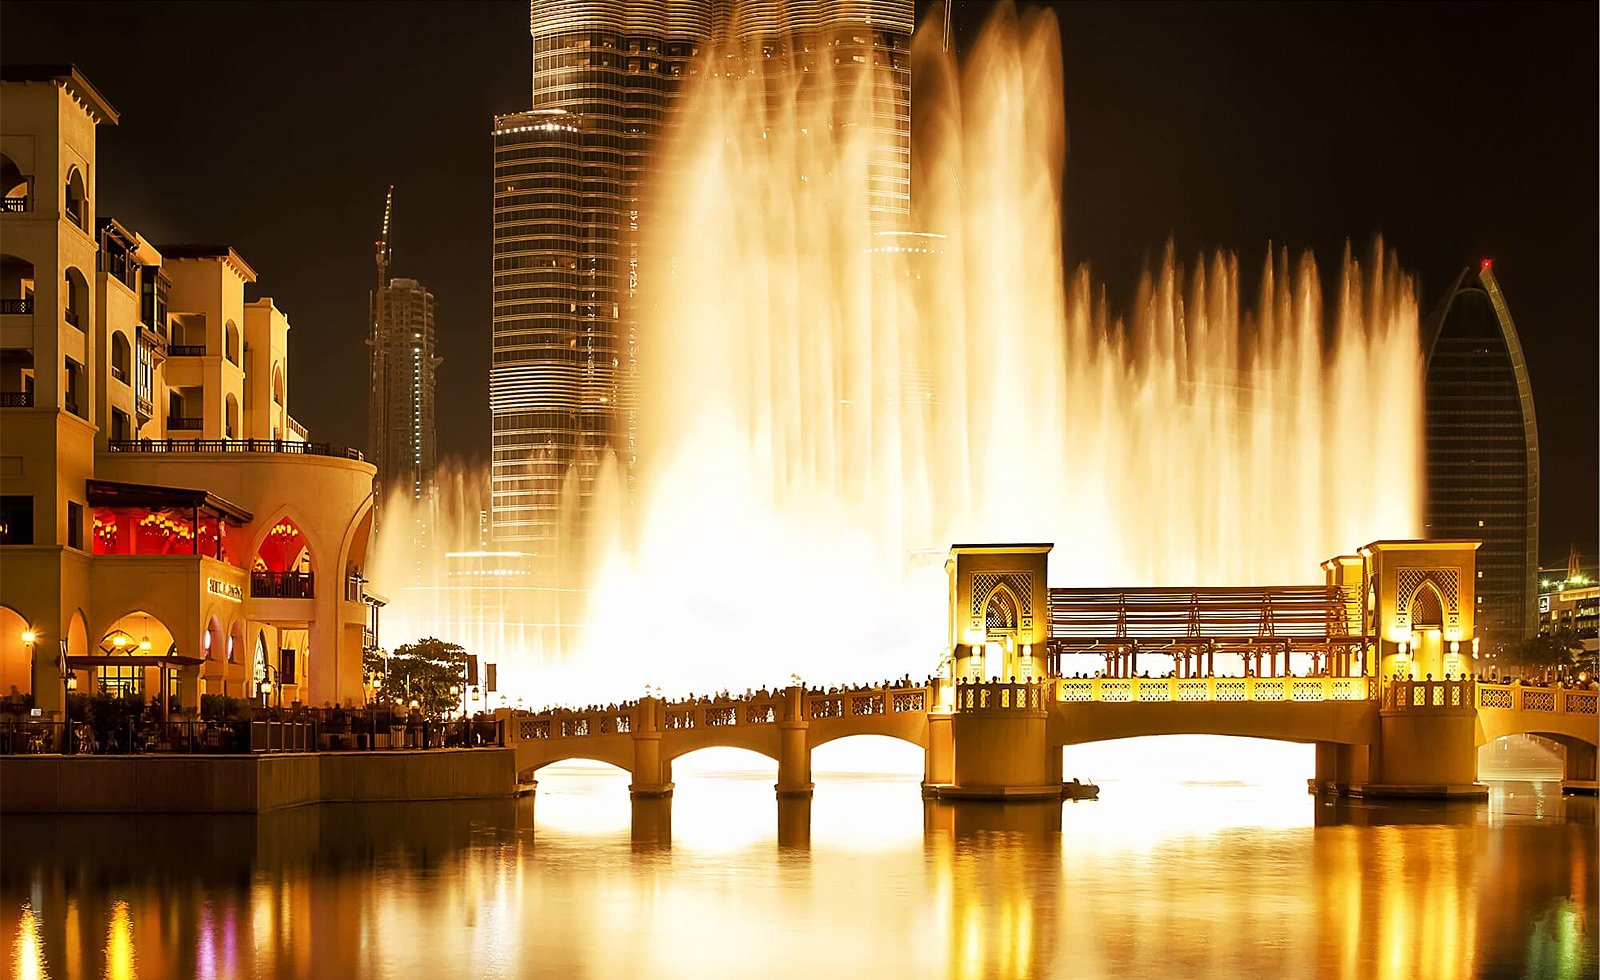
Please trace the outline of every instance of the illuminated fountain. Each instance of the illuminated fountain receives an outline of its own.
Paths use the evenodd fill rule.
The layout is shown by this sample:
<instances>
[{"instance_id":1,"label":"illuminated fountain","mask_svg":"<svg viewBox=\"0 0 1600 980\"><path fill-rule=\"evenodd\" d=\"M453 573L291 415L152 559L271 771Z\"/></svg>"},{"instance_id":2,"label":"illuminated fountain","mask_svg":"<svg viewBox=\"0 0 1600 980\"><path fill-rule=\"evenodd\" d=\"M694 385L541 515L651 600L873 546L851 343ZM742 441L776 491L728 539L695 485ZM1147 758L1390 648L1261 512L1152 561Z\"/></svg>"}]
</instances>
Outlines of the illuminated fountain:
<instances>
[{"instance_id":1,"label":"illuminated fountain","mask_svg":"<svg viewBox=\"0 0 1600 980\"><path fill-rule=\"evenodd\" d=\"M676 692L783 682L796 671L811 684L932 672L944 656L945 553L953 541L1054 541L1053 585L1310 581L1320 560L1356 542L1420 531L1420 360L1415 287L1380 243L1366 264L1344 257L1334 294L1325 296L1312 261L1272 251L1253 290L1244 285L1236 256L1217 253L1184 268L1169 250L1124 315L1113 311L1085 267L1067 273L1061 248L1064 139L1059 42L1053 17L1003 9L958 68L933 32L918 33L913 231L875 229L866 211L872 85L836 86L826 66L807 73L712 56L684 93L673 146L643 223L655 231L643 254L640 468L636 497L627 507L614 469L562 565L589 586L581 643L566 655L504 653L500 675L546 698L635 696L647 682Z\"/></svg>"}]
</instances>

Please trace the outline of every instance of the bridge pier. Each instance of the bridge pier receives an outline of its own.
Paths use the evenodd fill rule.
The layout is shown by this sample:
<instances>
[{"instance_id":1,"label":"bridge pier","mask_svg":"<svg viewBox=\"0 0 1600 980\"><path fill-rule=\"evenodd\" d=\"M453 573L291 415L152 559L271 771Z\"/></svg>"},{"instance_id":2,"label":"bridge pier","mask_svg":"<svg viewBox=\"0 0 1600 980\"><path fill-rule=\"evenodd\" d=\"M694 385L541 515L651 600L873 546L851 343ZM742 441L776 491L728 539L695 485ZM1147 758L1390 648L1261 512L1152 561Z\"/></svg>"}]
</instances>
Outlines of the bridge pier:
<instances>
[{"instance_id":1,"label":"bridge pier","mask_svg":"<svg viewBox=\"0 0 1600 980\"><path fill-rule=\"evenodd\" d=\"M939 799L1016 800L1061 800L1063 789L1060 751L1050 746L1047 734L1048 701L1044 684L1025 682L993 682L958 685L956 692L956 713L951 717L950 739L954 776L949 784L925 784L924 797ZM930 730L930 759L935 744Z\"/></svg>"},{"instance_id":2,"label":"bridge pier","mask_svg":"<svg viewBox=\"0 0 1600 980\"><path fill-rule=\"evenodd\" d=\"M784 798L802 798L809 800L814 790L810 767L809 724L804 712L805 705L804 688L792 686L785 690L782 716L778 721L779 738L778 779L775 789L780 801L780 811Z\"/></svg>"},{"instance_id":3,"label":"bridge pier","mask_svg":"<svg viewBox=\"0 0 1600 980\"><path fill-rule=\"evenodd\" d=\"M1315 768L1310 787L1313 792L1341 796L1350 795L1352 787L1364 786L1371 781L1371 751L1367 745L1318 742L1315 746Z\"/></svg>"},{"instance_id":4,"label":"bridge pier","mask_svg":"<svg viewBox=\"0 0 1600 980\"><path fill-rule=\"evenodd\" d=\"M1486 799L1488 787L1477 781L1476 711L1470 679L1447 681L1391 681L1385 689L1379 715L1379 737L1371 752L1371 782L1351 786L1349 795L1369 797L1413 797L1440 799Z\"/></svg>"},{"instance_id":5,"label":"bridge pier","mask_svg":"<svg viewBox=\"0 0 1600 980\"><path fill-rule=\"evenodd\" d=\"M925 772L922 788L924 798L937 798L939 787L954 785L954 767L953 714L930 712L927 717L927 745L925 751Z\"/></svg>"},{"instance_id":6,"label":"bridge pier","mask_svg":"<svg viewBox=\"0 0 1600 980\"><path fill-rule=\"evenodd\" d=\"M635 848L655 849L670 846L672 837L672 800L670 795L641 796L636 795L631 798L631 841Z\"/></svg>"},{"instance_id":7,"label":"bridge pier","mask_svg":"<svg viewBox=\"0 0 1600 980\"><path fill-rule=\"evenodd\" d=\"M1575 740L1563 740L1564 769L1562 787L1564 793L1595 795L1597 791L1597 750L1596 746Z\"/></svg>"},{"instance_id":8,"label":"bridge pier","mask_svg":"<svg viewBox=\"0 0 1600 980\"><path fill-rule=\"evenodd\" d=\"M780 795L777 800L777 842L779 847L805 850L810 848L812 800L810 794L788 796Z\"/></svg>"},{"instance_id":9,"label":"bridge pier","mask_svg":"<svg viewBox=\"0 0 1600 980\"><path fill-rule=\"evenodd\" d=\"M670 760L662 759L661 746L662 732L661 703L657 698L647 697L642 699L636 712L632 737L634 758L630 796L635 799L670 797L673 790Z\"/></svg>"}]
</instances>

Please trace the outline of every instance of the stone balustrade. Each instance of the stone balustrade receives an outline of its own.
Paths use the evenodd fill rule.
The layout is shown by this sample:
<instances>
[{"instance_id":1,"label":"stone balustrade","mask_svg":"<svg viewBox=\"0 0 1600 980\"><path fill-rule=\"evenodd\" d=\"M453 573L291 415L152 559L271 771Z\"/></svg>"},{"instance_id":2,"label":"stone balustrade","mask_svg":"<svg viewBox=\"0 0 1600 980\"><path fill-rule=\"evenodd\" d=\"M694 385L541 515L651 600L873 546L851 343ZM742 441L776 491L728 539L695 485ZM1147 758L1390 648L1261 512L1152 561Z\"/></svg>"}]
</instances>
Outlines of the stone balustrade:
<instances>
[{"instance_id":1,"label":"stone balustrade","mask_svg":"<svg viewBox=\"0 0 1600 980\"><path fill-rule=\"evenodd\" d=\"M1376 697L1376 679L1363 677L1289 677L1114 678L1062 678L1054 681L1055 699L1061 702L1154 703L1185 702L1306 702L1371 700Z\"/></svg>"},{"instance_id":2,"label":"stone balustrade","mask_svg":"<svg viewBox=\"0 0 1600 980\"><path fill-rule=\"evenodd\" d=\"M955 690L955 707L958 712L1005 710L1023 710L1042 711L1047 707L1049 681L1030 682L1026 681L988 681L984 682L959 682Z\"/></svg>"},{"instance_id":3,"label":"stone balustrade","mask_svg":"<svg viewBox=\"0 0 1600 980\"><path fill-rule=\"evenodd\" d=\"M936 691L929 685L856 688L825 692L806 691L802 697L803 718L811 722L905 713L925 713L936 705ZM782 691L748 698L659 702L658 728L664 732L775 725L784 717L785 701ZM640 702L631 702L603 710L593 711L557 710L516 717L516 736L524 741L631 733L644 730L640 715L647 708Z\"/></svg>"},{"instance_id":4,"label":"stone balustrade","mask_svg":"<svg viewBox=\"0 0 1600 980\"><path fill-rule=\"evenodd\" d=\"M1415 710L1419 709L1473 707L1475 703L1473 677L1413 680L1402 678L1389 678L1383 686L1383 709L1388 710Z\"/></svg>"},{"instance_id":5,"label":"stone balustrade","mask_svg":"<svg viewBox=\"0 0 1600 980\"><path fill-rule=\"evenodd\" d=\"M1597 700L1600 696L1596 691L1564 688L1478 682L1476 705L1479 709L1500 709L1552 713L1566 713L1593 716L1597 715Z\"/></svg>"}]
</instances>

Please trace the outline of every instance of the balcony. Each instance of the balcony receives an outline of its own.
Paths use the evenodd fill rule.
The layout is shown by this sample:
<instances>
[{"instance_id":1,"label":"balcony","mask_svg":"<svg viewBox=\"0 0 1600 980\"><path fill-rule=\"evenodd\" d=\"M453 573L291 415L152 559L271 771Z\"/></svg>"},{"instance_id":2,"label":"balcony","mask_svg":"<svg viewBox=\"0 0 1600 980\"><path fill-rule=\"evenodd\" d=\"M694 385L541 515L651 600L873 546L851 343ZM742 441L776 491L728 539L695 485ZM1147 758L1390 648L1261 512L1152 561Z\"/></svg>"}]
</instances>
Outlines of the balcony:
<instances>
[{"instance_id":1,"label":"balcony","mask_svg":"<svg viewBox=\"0 0 1600 980\"><path fill-rule=\"evenodd\" d=\"M66 322L70 325L77 328L82 329L80 321L81 318L79 313L76 309L68 308L63 311L63 316Z\"/></svg>"},{"instance_id":2,"label":"balcony","mask_svg":"<svg viewBox=\"0 0 1600 980\"><path fill-rule=\"evenodd\" d=\"M33 408L34 400L32 391L15 391L13 392L0 392L0 408Z\"/></svg>"},{"instance_id":3,"label":"balcony","mask_svg":"<svg viewBox=\"0 0 1600 980\"><path fill-rule=\"evenodd\" d=\"M34 302L32 297L0 299L0 315L31 315L34 308Z\"/></svg>"},{"instance_id":4,"label":"balcony","mask_svg":"<svg viewBox=\"0 0 1600 980\"><path fill-rule=\"evenodd\" d=\"M363 460L361 452L353 448L337 447L325 442L307 442L295 440L248 439L137 439L133 440L113 440L108 443L108 451L115 453L176 453L199 454L240 453L273 453L293 455L311 455ZM198 420L168 419L168 428L173 429L173 421L198 423Z\"/></svg>"},{"instance_id":5,"label":"balcony","mask_svg":"<svg viewBox=\"0 0 1600 980\"><path fill-rule=\"evenodd\" d=\"M0 205L0 212L7 213L25 213L30 210L31 198L24 196L17 196L0 199L4 203Z\"/></svg>"},{"instance_id":6,"label":"balcony","mask_svg":"<svg viewBox=\"0 0 1600 980\"><path fill-rule=\"evenodd\" d=\"M203 417L168 417L166 426L169 431L200 431L203 427Z\"/></svg>"},{"instance_id":7,"label":"balcony","mask_svg":"<svg viewBox=\"0 0 1600 980\"><path fill-rule=\"evenodd\" d=\"M138 338L141 345L147 347L155 354L159 356L166 356L168 347L167 339L164 333L142 324L138 329Z\"/></svg>"},{"instance_id":8,"label":"balcony","mask_svg":"<svg viewBox=\"0 0 1600 980\"><path fill-rule=\"evenodd\" d=\"M196 345L190 344L169 344L167 348L167 354L172 357L193 356L206 356L207 348L204 343Z\"/></svg>"},{"instance_id":9,"label":"balcony","mask_svg":"<svg viewBox=\"0 0 1600 980\"><path fill-rule=\"evenodd\" d=\"M291 416L286 416L287 424L289 429L303 440L308 439L308 431L305 426L300 423Z\"/></svg>"},{"instance_id":10,"label":"balcony","mask_svg":"<svg viewBox=\"0 0 1600 980\"><path fill-rule=\"evenodd\" d=\"M259 598L314 599L314 572L275 572L253 571L251 575L251 597Z\"/></svg>"}]
</instances>

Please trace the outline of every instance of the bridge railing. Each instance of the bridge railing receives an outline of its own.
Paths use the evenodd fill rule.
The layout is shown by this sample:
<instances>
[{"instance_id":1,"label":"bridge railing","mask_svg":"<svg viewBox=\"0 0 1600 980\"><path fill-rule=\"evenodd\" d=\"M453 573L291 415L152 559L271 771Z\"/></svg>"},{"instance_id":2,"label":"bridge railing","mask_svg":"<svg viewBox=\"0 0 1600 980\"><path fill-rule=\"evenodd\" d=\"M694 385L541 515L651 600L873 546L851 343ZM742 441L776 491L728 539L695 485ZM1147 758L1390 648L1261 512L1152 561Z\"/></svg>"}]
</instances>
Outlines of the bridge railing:
<instances>
[{"instance_id":1,"label":"bridge railing","mask_svg":"<svg viewBox=\"0 0 1600 980\"><path fill-rule=\"evenodd\" d=\"M934 693L931 688L921 685L904 687L878 687L846 690L834 692L811 692L805 696L805 718L811 721L894 714L909 712L924 713L934 706Z\"/></svg>"},{"instance_id":2,"label":"bridge railing","mask_svg":"<svg viewBox=\"0 0 1600 980\"><path fill-rule=\"evenodd\" d=\"M1481 709L1502 709L1551 713L1566 713L1595 716L1600 696L1593 690L1587 690L1479 682L1476 686L1476 706Z\"/></svg>"},{"instance_id":3,"label":"bridge railing","mask_svg":"<svg viewBox=\"0 0 1600 980\"><path fill-rule=\"evenodd\" d=\"M1389 678L1383 686L1383 709L1398 710L1455 707L1471 707L1475 706L1474 681L1471 677L1456 678L1412 680L1403 678Z\"/></svg>"},{"instance_id":4,"label":"bridge railing","mask_svg":"<svg viewBox=\"0 0 1600 980\"><path fill-rule=\"evenodd\" d=\"M985 682L958 683L955 688L955 709L959 712L994 710L1042 710L1048 706L1050 682L989 681Z\"/></svg>"},{"instance_id":5,"label":"bridge railing","mask_svg":"<svg viewBox=\"0 0 1600 980\"><path fill-rule=\"evenodd\" d=\"M1376 699L1377 679L1364 677L1264 677L1136 678L1063 678L1055 681L1055 700L1062 702L1149 703L1190 702L1289 702L1356 701Z\"/></svg>"},{"instance_id":6,"label":"bridge railing","mask_svg":"<svg viewBox=\"0 0 1600 980\"><path fill-rule=\"evenodd\" d=\"M631 733L642 730L649 722L663 731L682 731L778 724L785 717L786 697L782 690L749 698L699 699L691 701L633 702L600 710L559 710L515 715L512 730L520 740L565 739ZM937 691L931 685L868 687L828 691L805 691L801 696L804 719L813 722L905 713L924 713L937 707ZM645 715L656 711L653 723Z\"/></svg>"}]
</instances>

